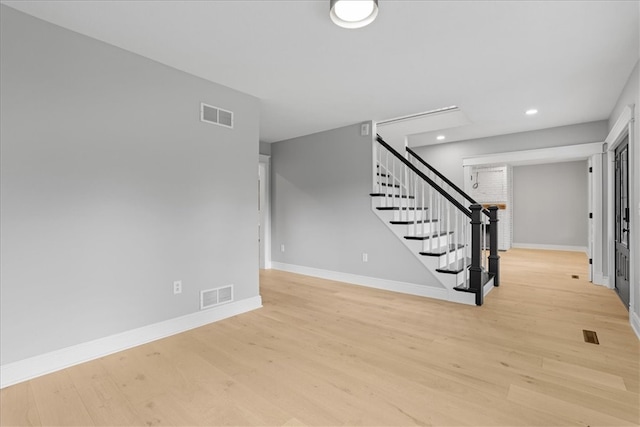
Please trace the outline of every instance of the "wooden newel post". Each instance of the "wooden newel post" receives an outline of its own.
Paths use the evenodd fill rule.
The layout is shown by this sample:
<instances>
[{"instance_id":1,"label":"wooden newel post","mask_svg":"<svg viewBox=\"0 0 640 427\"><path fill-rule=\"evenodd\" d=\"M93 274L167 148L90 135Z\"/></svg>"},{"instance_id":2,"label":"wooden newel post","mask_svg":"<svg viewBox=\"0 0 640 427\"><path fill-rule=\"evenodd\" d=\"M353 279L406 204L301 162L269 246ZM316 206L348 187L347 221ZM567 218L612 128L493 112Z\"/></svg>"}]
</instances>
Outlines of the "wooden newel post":
<instances>
[{"instance_id":1,"label":"wooden newel post","mask_svg":"<svg viewBox=\"0 0 640 427\"><path fill-rule=\"evenodd\" d=\"M499 286L499 260L500 258L498 254L498 207L494 205L488 208L489 212L490 236L489 235L490 243L490 254L488 258L489 260L489 273L494 275L494 286Z\"/></svg>"},{"instance_id":2,"label":"wooden newel post","mask_svg":"<svg viewBox=\"0 0 640 427\"><path fill-rule=\"evenodd\" d=\"M482 243L482 217L482 206L478 204L474 204L470 206L471 212L471 223L472 227L471 234L471 265L469 269L469 289L474 291L476 298L476 305L483 305L483 293L482 274L483 272L481 263Z\"/></svg>"}]
</instances>

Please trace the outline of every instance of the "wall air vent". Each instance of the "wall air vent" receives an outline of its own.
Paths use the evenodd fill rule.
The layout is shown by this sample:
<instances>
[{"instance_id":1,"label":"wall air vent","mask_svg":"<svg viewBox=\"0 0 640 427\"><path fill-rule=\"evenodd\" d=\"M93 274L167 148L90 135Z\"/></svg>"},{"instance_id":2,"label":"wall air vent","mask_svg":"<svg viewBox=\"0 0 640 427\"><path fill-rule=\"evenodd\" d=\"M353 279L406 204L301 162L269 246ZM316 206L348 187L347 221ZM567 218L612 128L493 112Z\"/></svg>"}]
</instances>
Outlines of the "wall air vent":
<instances>
[{"instance_id":1,"label":"wall air vent","mask_svg":"<svg viewBox=\"0 0 640 427\"><path fill-rule=\"evenodd\" d=\"M226 286L212 289L204 290L200 292L200 309L202 310L223 304L225 304L233 301L233 285Z\"/></svg>"},{"instance_id":2,"label":"wall air vent","mask_svg":"<svg viewBox=\"0 0 640 427\"><path fill-rule=\"evenodd\" d=\"M212 124L223 126L229 128L233 128L233 112L222 109L218 107L212 106L201 102L200 117L201 121Z\"/></svg>"}]
</instances>

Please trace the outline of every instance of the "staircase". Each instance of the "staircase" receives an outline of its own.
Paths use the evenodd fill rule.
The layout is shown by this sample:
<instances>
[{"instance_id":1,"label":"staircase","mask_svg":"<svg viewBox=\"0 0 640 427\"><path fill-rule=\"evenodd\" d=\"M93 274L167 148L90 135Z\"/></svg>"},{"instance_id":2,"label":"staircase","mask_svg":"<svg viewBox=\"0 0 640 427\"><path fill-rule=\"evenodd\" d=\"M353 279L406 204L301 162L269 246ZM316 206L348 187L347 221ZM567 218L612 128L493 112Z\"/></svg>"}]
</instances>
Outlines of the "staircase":
<instances>
[{"instance_id":1,"label":"staircase","mask_svg":"<svg viewBox=\"0 0 640 427\"><path fill-rule=\"evenodd\" d=\"M446 300L462 303L482 305L486 294L499 284L499 257L497 251L497 207L491 206L486 210L408 147L406 156L397 152L378 135L373 145L372 210L407 247L438 281L433 286L446 288ZM487 229L491 235L487 242Z\"/></svg>"}]
</instances>

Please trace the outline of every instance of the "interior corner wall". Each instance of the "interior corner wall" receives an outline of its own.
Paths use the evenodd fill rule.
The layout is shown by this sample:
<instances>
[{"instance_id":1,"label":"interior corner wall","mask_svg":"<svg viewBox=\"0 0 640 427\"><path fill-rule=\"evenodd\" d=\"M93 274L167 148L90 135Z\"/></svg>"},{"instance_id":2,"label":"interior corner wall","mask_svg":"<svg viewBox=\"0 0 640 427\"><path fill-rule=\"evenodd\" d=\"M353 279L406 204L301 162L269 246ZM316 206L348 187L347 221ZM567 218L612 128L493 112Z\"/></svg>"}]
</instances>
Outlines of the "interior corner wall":
<instances>
[{"instance_id":1,"label":"interior corner wall","mask_svg":"<svg viewBox=\"0 0 640 427\"><path fill-rule=\"evenodd\" d=\"M464 173L462 163L464 158L492 154L580 144L604 141L608 133L608 126L606 120L599 121L511 134L454 142L419 147L413 148L417 153L460 187L464 189Z\"/></svg>"},{"instance_id":2,"label":"interior corner wall","mask_svg":"<svg viewBox=\"0 0 640 427\"><path fill-rule=\"evenodd\" d=\"M558 163L520 166L513 167L513 207L514 211L513 236L514 245L540 245L578 247L588 249L588 170L587 161L575 161Z\"/></svg>"},{"instance_id":3,"label":"interior corner wall","mask_svg":"<svg viewBox=\"0 0 640 427\"><path fill-rule=\"evenodd\" d=\"M2 365L197 312L200 290L235 284L235 301L258 296L258 251L256 236L259 100L0 5L1 238L0 323ZM200 102L231 110L235 113L234 129L199 122ZM173 295L173 280L183 280L183 294Z\"/></svg>"},{"instance_id":4,"label":"interior corner wall","mask_svg":"<svg viewBox=\"0 0 640 427\"><path fill-rule=\"evenodd\" d=\"M372 211L370 194L372 186L372 136L360 137L360 124L333 130L279 142L272 144L272 261L281 263L389 280L419 284L430 284L439 283L430 273ZM362 253L368 253L368 262L362 262ZM281 251L281 244L286 251Z\"/></svg>"},{"instance_id":5,"label":"interior corner wall","mask_svg":"<svg viewBox=\"0 0 640 427\"><path fill-rule=\"evenodd\" d=\"M272 144L261 141L259 143L259 154L266 155L271 155L271 145Z\"/></svg>"}]
</instances>

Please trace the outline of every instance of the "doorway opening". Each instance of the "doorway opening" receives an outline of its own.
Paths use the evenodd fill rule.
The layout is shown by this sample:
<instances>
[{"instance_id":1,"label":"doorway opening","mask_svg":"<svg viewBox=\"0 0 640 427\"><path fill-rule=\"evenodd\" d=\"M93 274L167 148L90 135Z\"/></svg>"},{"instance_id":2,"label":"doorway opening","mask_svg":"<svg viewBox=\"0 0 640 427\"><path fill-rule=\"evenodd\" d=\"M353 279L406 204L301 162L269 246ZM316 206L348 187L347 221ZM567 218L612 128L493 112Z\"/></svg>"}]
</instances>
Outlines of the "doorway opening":
<instances>
[{"instance_id":1,"label":"doorway opening","mask_svg":"<svg viewBox=\"0 0 640 427\"><path fill-rule=\"evenodd\" d=\"M614 245L614 270L615 274L614 285L614 289L627 309L629 309L630 297L630 234L629 225L630 221L629 198L629 138L628 134L621 143L615 148L614 175L615 200L614 205L614 218L615 222Z\"/></svg>"},{"instance_id":2,"label":"doorway opening","mask_svg":"<svg viewBox=\"0 0 640 427\"><path fill-rule=\"evenodd\" d=\"M258 225L257 229L258 235L259 269L271 269L271 244L270 193L269 195L270 184L269 180L270 174L270 156L260 155L258 166Z\"/></svg>"},{"instance_id":3,"label":"doorway opening","mask_svg":"<svg viewBox=\"0 0 640 427\"><path fill-rule=\"evenodd\" d=\"M634 176L633 161L637 144L634 128L634 105L628 105L623 110L606 139L608 172L607 177L607 232L609 239L607 247L610 288L614 289L629 312L632 326L634 325L634 314L630 307L635 307L638 296L636 288L629 285L637 282L638 273L637 266L629 260L636 258L638 246L633 229L635 223L633 215L638 200L635 196L637 190L629 177ZM638 329L634 327L637 333Z\"/></svg>"}]
</instances>

